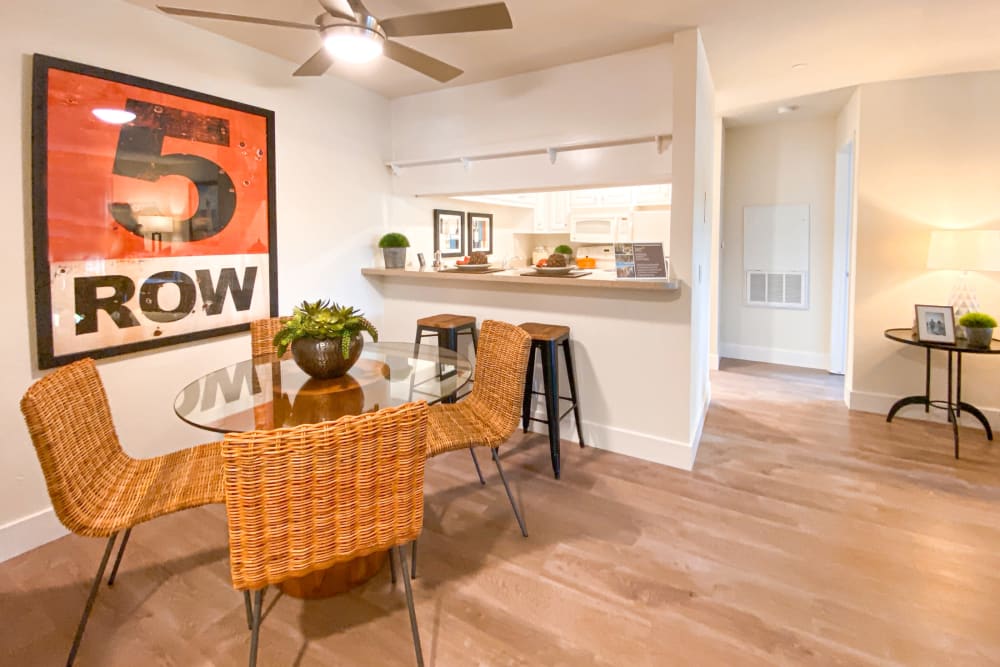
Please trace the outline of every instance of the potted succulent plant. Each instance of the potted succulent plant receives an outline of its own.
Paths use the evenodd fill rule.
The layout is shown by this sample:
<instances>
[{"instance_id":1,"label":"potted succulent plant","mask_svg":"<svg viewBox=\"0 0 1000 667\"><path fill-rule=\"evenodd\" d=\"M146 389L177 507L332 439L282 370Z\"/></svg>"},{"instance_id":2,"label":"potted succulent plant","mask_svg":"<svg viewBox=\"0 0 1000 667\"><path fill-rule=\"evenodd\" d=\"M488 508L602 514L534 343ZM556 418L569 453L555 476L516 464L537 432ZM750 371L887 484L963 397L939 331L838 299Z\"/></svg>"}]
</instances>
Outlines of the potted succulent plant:
<instances>
[{"instance_id":1,"label":"potted succulent plant","mask_svg":"<svg viewBox=\"0 0 1000 667\"><path fill-rule=\"evenodd\" d=\"M574 264L573 251L571 246L565 244L561 244L555 248L554 252L565 256L567 261L567 265Z\"/></svg>"},{"instance_id":2,"label":"potted succulent plant","mask_svg":"<svg viewBox=\"0 0 1000 667\"><path fill-rule=\"evenodd\" d=\"M279 357L290 347L295 361L303 371L315 378L326 379L343 376L352 367L359 357L363 348L361 333L365 330L377 343L378 331L356 308L318 300L314 302L305 301L294 309L292 316L277 333L273 340Z\"/></svg>"},{"instance_id":3,"label":"potted succulent plant","mask_svg":"<svg viewBox=\"0 0 1000 667\"><path fill-rule=\"evenodd\" d=\"M962 316L959 321L960 326L965 327L967 340L969 347L987 348L991 345L994 329L997 325L997 320L988 314L977 312L971 312Z\"/></svg>"},{"instance_id":4,"label":"potted succulent plant","mask_svg":"<svg viewBox=\"0 0 1000 667\"><path fill-rule=\"evenodd\" d=\"M406 250L410 245L406 236L400 233L387 233L380 238L378 245L382 249L385 266L388 269L400 269L405 268L406 254Z\"/></svg>"}]
</instances>

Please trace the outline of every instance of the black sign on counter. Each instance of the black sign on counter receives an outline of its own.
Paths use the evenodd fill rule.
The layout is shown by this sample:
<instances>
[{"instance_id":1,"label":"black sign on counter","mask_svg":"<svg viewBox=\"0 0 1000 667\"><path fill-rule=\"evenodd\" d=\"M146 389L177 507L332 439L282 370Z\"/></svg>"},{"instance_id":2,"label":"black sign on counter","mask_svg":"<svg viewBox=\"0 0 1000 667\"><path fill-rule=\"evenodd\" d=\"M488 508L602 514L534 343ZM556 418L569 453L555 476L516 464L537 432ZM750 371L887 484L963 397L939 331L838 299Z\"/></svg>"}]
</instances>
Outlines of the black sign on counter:
<instances>
[{"instance_id":1,"label":"black sign on counter","mask_svg":"<svg viewBox=\"0 0 1000 667\"><path fill-rule=\"evenodd\" d=\"M659 280L666 280L669 272L669 259L665 257L662 243L618 243L614 244L617 278Z\"/></svg>"}]
</instances>

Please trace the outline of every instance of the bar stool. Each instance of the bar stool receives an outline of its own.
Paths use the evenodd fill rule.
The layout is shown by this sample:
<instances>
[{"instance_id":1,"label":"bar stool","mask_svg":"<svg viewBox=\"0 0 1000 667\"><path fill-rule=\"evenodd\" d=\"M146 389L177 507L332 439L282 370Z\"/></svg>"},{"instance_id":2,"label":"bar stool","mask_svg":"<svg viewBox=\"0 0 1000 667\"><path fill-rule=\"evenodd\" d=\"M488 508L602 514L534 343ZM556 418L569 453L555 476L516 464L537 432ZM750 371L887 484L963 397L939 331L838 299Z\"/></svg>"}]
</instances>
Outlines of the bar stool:
<instances>
[{"instance_id":1,"label":"bar stool","mask_svg":"<svg viewBox=\"0 0 1000 667\"><path fill-rule=\"evenodd\" d=\"M552 465L555 478L560 479L560 422L571 410L574 414L580 447L585 447L578 404L575 374L570 343L570 327L544 324L530 322L519 325L531 336L531 347L526 378L522 414L523 432L527 432L530 420L546 423L548 428ZM561 344L563 350L570 392L570 397L560 397L557 352ZM541 352L544 391L540 392L533 390L534 365L536 350ZM541 395L545 397L547 419L540 419L532 416L533 395ZM565 413L559 414L559 400L569 401L571 405Z\"/></svg>"},{"instance_id":2,"label":"bar stool","mask_svg":"<svg viewBox=\"0 0 1000 667\"><path fill-rule=\"evenodd\" d=\"M420 345L423 338L427 336L436 336L438 340L437 346L458 352L458 335L470 335L474 353L478 354L478 335L476 327L476 318L471 316L448 314L440 314L417 319L415 342L415 348ZM475 452L471 446L469 451L472 457L479 480L485 486L485 481ZM453 394L442 399L441 403L455 403L458 399L468 395L468 392L460 397ZM439 363L438 380L444 380L445 375ZM411 399L414 390L411 377Z\"/></svg>"}]
</instances>

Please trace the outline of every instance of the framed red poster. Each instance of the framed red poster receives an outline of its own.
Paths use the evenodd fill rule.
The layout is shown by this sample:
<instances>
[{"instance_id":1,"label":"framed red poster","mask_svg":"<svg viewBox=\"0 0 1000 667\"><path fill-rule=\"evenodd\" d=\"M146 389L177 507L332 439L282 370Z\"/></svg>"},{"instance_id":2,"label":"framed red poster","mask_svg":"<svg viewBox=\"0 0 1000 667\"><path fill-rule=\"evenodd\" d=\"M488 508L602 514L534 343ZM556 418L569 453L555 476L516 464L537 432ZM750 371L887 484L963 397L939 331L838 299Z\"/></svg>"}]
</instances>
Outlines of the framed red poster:
<instances>
[{"instance_id":1,"label":"framed red poster","mask_svg":"<svg viewBox=\"0 0 1000 667\"><path fill-rule=\"evenodd\" d=\"M84 357L105 357L246 330L251 320L277 315L274 147L274 115L271 111L123 74L36 54L33 63L33 226L37 349L40 369L54 367Z\"/></svg>"}]
</instances>

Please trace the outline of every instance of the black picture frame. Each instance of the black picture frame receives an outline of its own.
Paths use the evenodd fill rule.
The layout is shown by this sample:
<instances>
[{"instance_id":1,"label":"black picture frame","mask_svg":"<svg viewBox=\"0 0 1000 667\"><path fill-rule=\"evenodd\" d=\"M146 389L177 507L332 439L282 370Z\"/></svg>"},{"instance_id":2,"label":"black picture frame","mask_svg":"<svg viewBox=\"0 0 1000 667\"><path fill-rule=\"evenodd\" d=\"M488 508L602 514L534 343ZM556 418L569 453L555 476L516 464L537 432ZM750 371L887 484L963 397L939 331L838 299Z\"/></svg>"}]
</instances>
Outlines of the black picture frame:
<instances>
[{"instance_id":1,"label":"black picture frame","mask_svg":"<svg viewBox=\"0 0 1000 667\"><path fill-rule=\"evenodd\" d=\"M484 252L488 255L493 254L493 215L485 213L477 213L469 212L466 216L467 220L466 225L466 234L468 249L468 254L475 252ZM486 229L482 236L485 243L477 244L477 239L480 235L477 226L481 225Z\"/></svg>"},{"instance_id":2,"label":"black picture frame","mask_svg":"<svg viewBox=\"0 0 1000 667\"><path fill-rule=\"evenodd\" d=\"M464 257L466 253L466 235L465 212L452 210L435 209L433 213L434 219L434 249L443 258ZM455 244L457 240L457 248Z\"/></svg>"},{"instance_id":3,"label":"black picture frame","mask_svg":"<svg viewBox=\"0 0 1000 667\"><path fill-rule=\"evenodd\" d=\"M251 320L278 315L274 112L258 107L114 71L34 53L32 88L32 191L35 336L39 369L53 368L85 357L103 358L247 331ZM132 117L111 121L99 114L106 108Z\"/></svg>"}]
</instances>

